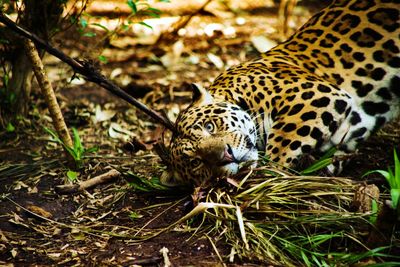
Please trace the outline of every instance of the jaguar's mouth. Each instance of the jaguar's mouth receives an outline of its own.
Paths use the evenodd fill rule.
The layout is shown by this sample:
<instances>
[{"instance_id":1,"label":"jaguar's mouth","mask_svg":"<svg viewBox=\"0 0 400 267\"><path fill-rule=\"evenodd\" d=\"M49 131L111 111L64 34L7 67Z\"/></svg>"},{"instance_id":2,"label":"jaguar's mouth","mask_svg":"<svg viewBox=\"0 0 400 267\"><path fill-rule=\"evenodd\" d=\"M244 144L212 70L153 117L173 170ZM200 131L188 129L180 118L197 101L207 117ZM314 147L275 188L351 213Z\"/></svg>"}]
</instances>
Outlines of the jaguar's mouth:
<instances>
[{"instance_id":1,"label":"jaguar's mouth","mask_svg":"<svg viewBox=\"0 0 400 267\"><path fill-rule=\"evenodd\" d=\"M234 169L238 170L244 168L244 167L253 166L256 164L258 158L258 154L256 148L252 148L250 149L245 153L241 155L237 155L241 153L235 153L231 146L227 145L222 154L221 159L218 163L217 166L229 169ZM235 173L235 171L232 172Z\"/></svg>"}]
</instances>

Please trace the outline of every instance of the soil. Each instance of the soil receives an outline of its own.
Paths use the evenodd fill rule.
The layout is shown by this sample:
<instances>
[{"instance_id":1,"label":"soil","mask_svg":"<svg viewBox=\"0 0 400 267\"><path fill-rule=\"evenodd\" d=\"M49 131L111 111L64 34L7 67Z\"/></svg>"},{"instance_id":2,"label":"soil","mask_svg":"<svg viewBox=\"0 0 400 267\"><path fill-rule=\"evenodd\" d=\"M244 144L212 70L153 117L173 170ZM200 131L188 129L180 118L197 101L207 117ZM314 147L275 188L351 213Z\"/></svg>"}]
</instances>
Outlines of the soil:
<instances>
[{"instance_id":1,"label":"soil","mask_svg":"<svg viewBox=\"0 0 400 267\"><path fill-rule=\"evenodd\" d=\"M57 185L71 183L66 174L71 169L65 161L61 146L53 141L43 127L51 127L48 112L35 82L33 84L33 92L30 112L19 124L13 132L0 131L0 265L17 266L77 265L88 266L102 265L123 266L165 266L165 259L160 249L168 248L168 257L174 266L223 266L222 260L232 266L258 266L252 259L236 259L232 264L227 260L230 250L223 238L204 231L195 232L193 227L183 223L167 229L190 210L191 202L190 193L139 190L133 186L138 177L150 179L160 176L164 168L158 157L151 149L154 142L162 137L167 141L170 134L151 121L143 114L95 84L87 82L70 82L72 71L65 65L47 55L44 61L61 105L67 124L78 129L85 148L96 146L100 149L94 154L88 154L83 167L77 171L78 175L77 181L86 180L115 168L123 173L117 180L71 195L58 195L54 189ZM178 111L190 102L189 82L199 82L206 85L222 71L217 61L225 63L224 67L258 56L250 41L252 36L270 29L272 41L280 38L275 30L278 25L276 7L269 9L257 9L244 11L239 17L245 20L245 24L238 23L238 15L225 17L207 12L203 12L194 18L187 28L188 32L200 29L215 23L227 28L230 24L235 30L235 38L228 36L218 29L211 36L187 34L179 39L183 42L173 47L178 56L171 53L172 42L157 46L139 44L137 35L128 34L122 35L101 51L107 55L108 63L101 65L102 71L128 92L156 110L165 112L172 121L176 118ZM395 121L377 133L360 147L344 170L342 176L377 184L383 188L385 181L374 173L363 179L363 174L370 170L385 169L392 164L394 147L400 152L400 121ZM66 53L72 56L92 56L98 52L95 40L78 35L73 28L57 36L54 42ZM312 7L298 7L293 15L291 29L305 21L309 14L320 8L320 4ZM164 228L163 232L153 238L148 237ZM123 43L123 37L129 38L130 44ZM224 10L225 14L234 14L230 11Z\"/></svg>"}]
</instances>

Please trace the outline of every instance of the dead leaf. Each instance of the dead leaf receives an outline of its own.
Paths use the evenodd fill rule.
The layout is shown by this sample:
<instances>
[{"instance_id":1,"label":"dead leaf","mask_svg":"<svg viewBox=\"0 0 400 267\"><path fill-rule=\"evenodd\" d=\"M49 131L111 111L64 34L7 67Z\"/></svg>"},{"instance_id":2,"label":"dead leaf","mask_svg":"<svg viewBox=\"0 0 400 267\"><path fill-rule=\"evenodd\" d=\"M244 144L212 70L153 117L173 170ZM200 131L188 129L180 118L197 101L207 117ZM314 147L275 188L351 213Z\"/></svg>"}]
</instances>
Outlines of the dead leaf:
<instances>
[{"instance_id":1,"label":"dead leaf","mask_svg":"<svg viewBox=\"0 0 400 267\"><path fill-rule=\"evenodd\" d=\"M9 242L7 238L0 229L0 240L6 243L8 243Z\"/></svg>"},{"instance_id":2,"label":"dead leaf","mask_svg":"<svg viewBox=\"0 0 400 267\"><path fill-rule=\"evenodd\" d=\"M54 236L60 235L62 232L63 231L59 228L55 228L52 234Z\"/></svg>"},{"instance_id":3,"label":"dead leaf","mask_svg":"<svg viewBox=\"0 0 400 267\"><path fill-rule=\"evenodd\" d=\"M55 260L61 257L62 254L60 253L47 253L47 256L54 260Z\"/></svg>"},{"instance_id":4,"label":"dead leaf","mask_svg":"<svg viewBox=\"0 0 400 267\"><path fill-rule=\"evenodd\" d=\"M18 252L16 248L13 248L10 252L13 258L15 258L17 256Z\"/></svg>"},{"instance_id":5,"label":"dead leaf","mask_svg":"<svg viewBox=\"0 0 400 267\"><path fill-rule=\"evenodd\" d=\"M15 187L14 185L14 190L20 190L22 188L26 188L30 187L21 181L17 181Z\"/></svg>"},{"instance_id":6,"label":"dead leaf","mask_svg":"<svg viewBox=\"0 0 400 267\"><path fill-rule=\"evenodd\" d=\"M79 77L78 73L77 75L75 75L73 79L72 79L70 83L72 84L70 85L84 85L86 82L84 78L80 77Z\"/></svg>"},{"instance_id":7,"label":"dead leaf","mask_svg":"<svg viewBox=\"0 0 400 267\"><path fill-rule=\"evenodd\" d=\"M251 37L251 41L253 45L257 50L258 52L263 53L269 50L278 44L274 41L264 36L260 35L258 36L253 36Z\"/></svg>"},{"instance_id":8,"label":"dead leaf","mask_svg":"<svg viewBox=\"0 0 400 267\"><path fill-rule=\"evenodd\" d=\"M224 36L228 38L232 38L236 37L236 29L234 27L230 26L229 26L225 28L224 27L223 32Z\"/></svg>"},{"instance_id":9,"label":"dead leaf","mask_svg":"<svg viewBox=\"0 0 400 267\"><path fill-rule=\"evenodd\" d=\"M206 25L204 28L204 32L207 36L212 37L216 31L222 32L225 26L219 23L210 23Z\"/></svg>"},{"instance_id":10,"label":"dead leaf","mask_svg":"<svg viewBox=\"0 0 400 267\"><path fill-rule=\"evenodd\" d=\"M93 118L93 122L96 123L105 121L109 120L115 116L116 112L115 110L102 110L100 106L101 105L96 105L95 111L95 115Z\"/></svg>"},{"instance_id":11,"label":"dead leaf","mask_svg":"<svg viewBox=\"0 0 400 267\"><path fill-rule=\"evenodd\" d=\"M236 24L239 25L244 25L246 23L246 19L243 17L237 17L235 20Z\"/></svg>"},{"instance_id":12,"label":"dead leaf","mask_svg":"<svg viewBox=\"0 0 400 267\"><path fill-rule=\"evenodd\" d=\"M123 128L120 124L116 123L112 122L114 123L111 123L108 131L110 137L113 138L117 139L121 139L125 141L129 140L133 135L134 137L134 133L127 130Z\"/></svg>"},{"instance_id":13,"label":"dead leaf","mask_svg":"<svg viewBox=\"0 0 400 267\"><path fill-rule=\"evenodd\" d=\"M210 61L219 69L222 69L224 67L224 63L220 57L216 56L216 55L211 53L207 53L207 56Z\"/></svg>"},{"instance_id":14,"label":"dead leaf","mask_svg":"<svg viewBox=\"0 0 400 267\"><path fill-rule=\"evenodd\" d=\"M40 207L34 205L30 205L26 207L28 208L27 209L36 214L46 218L51 218L54 216L49 212Z\"/></svg>"},{"instance_id":15,"label":"dead leaf","mask_svg":"<svg viewBox=\"0 0 400 267\"><path fill-rule=\"evenodd\" d=\"M113 69L110 75L110 79L113 79L122 74L123 72L122 68L117 68Z\"/></svg>"},{"instance_id":16,"label":"dead leaf","mask_svg":"<svg viewBox=\"0 0 400 267\"><path fill-rule=\"evenodd\" d=\"M14 217L14 220L13 220L15 223L19 223L24 221L24 219L17 214L15 213L13 213Z\"/></svg>"},{"instance_id":17,"label":"dead leaf","mask_svg":"<svg viewBox=\"0 0 400 267\"><path fill-rule=\"evenodd\" d=\"M170 51L160 58L162 64L166 67L171 69L175 69L175 68L180 65L178 63L181 57L181 55L184 49L184 45L182 40L178 40L180 41L175 42L172 47L172 50Z\"/></svg>"},{"instance_id":18,"label":"dead leaf","mask_svg":"<svg viewBox=\"0 0 400 267\"><path fill-rule=\"evenodd\" d=\"M35 185L35 187L31 188L28 189L28 192L32 194L37 193L38 193L38 189Z\"/></svg>"}]
</instances>

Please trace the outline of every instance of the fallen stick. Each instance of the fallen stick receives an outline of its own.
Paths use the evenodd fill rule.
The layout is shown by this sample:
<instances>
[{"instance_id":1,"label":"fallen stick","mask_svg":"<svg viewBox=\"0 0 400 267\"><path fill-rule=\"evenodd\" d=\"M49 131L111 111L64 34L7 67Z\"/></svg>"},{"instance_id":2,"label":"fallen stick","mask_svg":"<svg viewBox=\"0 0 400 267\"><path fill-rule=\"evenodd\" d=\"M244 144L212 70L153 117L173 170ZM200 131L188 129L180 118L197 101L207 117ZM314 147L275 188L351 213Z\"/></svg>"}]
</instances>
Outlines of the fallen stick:
<instances>
[{"instance_id":1,"label":"fallen stick","mask_svg":"<svg viewBox=\"0 0 400 267\"><path fill-rule=\"evenodd\" d=\"M59 194L70 194L79 192L90 188L103 183L109 182L116 178L120 176L120 172L114 169L113 169L105 173L100 175L92 178L88 180L77 183L79 184L65 185L59 185L55 187L55 191Z\"/></svg>"},{"instance_id":2,"label":"fallen stick","mask_svg":"<svg viewBox=\"0 0 400 267\"><path fill-rule=\"evenodd\" d=\"M35 42L35 44L39 46L51 54L67 64L77 73L81 74L87 80L95 83L117 96L123 99L137 108L152 118L157 122L163 124L168 130L174 131L174 126L170 120L151 109L128 94L101 74L99 70L89 61L78 61L73 59L32 33L24 29L11 20L2 12L0 12L0 22L4 23L7 27L16 33Z\"/></svg>"}]
</instances>

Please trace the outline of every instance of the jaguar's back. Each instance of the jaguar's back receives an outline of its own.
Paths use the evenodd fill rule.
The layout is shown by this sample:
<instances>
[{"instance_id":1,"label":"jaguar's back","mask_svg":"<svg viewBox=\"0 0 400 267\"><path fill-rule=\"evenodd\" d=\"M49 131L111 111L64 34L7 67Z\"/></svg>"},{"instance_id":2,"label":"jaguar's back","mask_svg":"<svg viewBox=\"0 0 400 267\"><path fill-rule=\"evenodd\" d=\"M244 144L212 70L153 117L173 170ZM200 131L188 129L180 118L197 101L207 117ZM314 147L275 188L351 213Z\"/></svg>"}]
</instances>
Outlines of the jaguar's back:
<instances>
[{"instance_id":1,"label":"jaguar's back","mask_svg":"<svg viewBox=\"0 0 400 267\"><path fill-rule=\"evenodd\" d=\"M269 158L286 166L296 165L300 157L305 154L321 153L334 146L345 152L354 150L359 142L364 140L387 121L398 116L400 105L400 14L400 0L337 0L327 8L316 14L288 40L263 54L261 58L243 63L233 67L219 75L207 91L196 86L193 103L181 113L176 123L176 133L172 140L169 164L174 172L169 174L182 182L197 182L216 176L230 175L237 172L242 164L254 161L257 157L254 153L254 148L265 152Z\"/></svg>"},{"instance_id":2,"label":"jaguar's back","mask_svg":"<svg viewBox=\"0 0 400 267\"><path fill-rule=\"evenodd\" d=\"M381 123L392 118L398 114L398 106L400 94L400 76L399 72L400 64L399 52L400 46L400 0L341 0L335 2L326 9L316 14L288 40L264 55L266 59L273 57L277 59L288 61L318 75L350 93L367 114L373 116ZM396 111L390 112L391 107L395 107Z\"/></svg>"}]
</instances>

